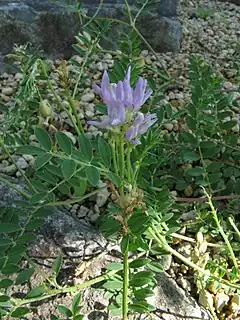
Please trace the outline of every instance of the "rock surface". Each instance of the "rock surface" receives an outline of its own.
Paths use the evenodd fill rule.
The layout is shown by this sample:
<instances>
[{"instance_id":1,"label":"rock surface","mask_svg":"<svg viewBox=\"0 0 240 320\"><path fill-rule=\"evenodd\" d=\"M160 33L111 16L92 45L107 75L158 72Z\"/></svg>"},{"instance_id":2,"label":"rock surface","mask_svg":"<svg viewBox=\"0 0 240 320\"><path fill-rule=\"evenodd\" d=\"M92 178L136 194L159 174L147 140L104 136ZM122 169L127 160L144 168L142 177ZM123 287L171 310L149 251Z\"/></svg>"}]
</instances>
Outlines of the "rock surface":
<instances>
[{"instance_id":1,"label":"rock surface","mask_svg":"<svg viewBox=\"0 0 240 320\"><path fill-rule=\"evenodd\" d=\"M221 0L219 1L226 2L231 2L237 5L240 5L240 0Z\"/></svg>"},{"instance_id":2,"label":"rock surface","mask_svg":"<svg viewBox=\"0 0 240 320\"><path fill-rule=\"evenodd\" d=\"M24 44L29 42L43 50L48 57L55 58L69 58L73 53L72 44L75 42L74 37L78 33L81 28L78 15L74 11L73 7L66 7L66 1L59 1L63 5L59 5L49 0L5 0L0 2L0 50L4 55L8 53L12 50L14 43L19 44ZM143 25L150 28L152 33L146 33L147 39L152 46L157 50L165 51L177 51L180 49L181 35L181 25L175 21L172 17L176 18L177 12L178 0L165 0L156 5L156 10L154 10L155 17L154 19L149 15L140 19L140 32ZM104 3L98 14L99 16L106 17L122 18L122 9L125 1L121 0L116 1L108 0ZM84 0L84 7L88 15L93 15L99 7L99 0ZM116 37L115 28L112 27L109 37L116 42ZM121 32L122 28L117 26L117 33ZM160 35L161 31L164 35L164 40ZM129 1L130 5L133 2Z\"/></svg>"}]
</instances>

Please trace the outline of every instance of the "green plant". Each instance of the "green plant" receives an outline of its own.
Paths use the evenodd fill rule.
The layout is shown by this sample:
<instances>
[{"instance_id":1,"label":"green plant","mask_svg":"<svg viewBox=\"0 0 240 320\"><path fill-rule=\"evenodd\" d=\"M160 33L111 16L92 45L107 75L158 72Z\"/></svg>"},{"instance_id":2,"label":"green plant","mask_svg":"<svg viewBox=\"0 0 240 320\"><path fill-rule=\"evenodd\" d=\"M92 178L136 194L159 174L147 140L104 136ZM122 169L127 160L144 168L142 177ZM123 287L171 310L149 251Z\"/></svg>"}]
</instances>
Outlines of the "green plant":
<instances>
[{"instance_id":1,"label":"green plant","mask_svg":"<svg viewBox=\"0 0 240 320\"><path fill-rule=\"evenodd\" d=\"M203 7L197 7L196 12L197 17L202 19L206 19L210 17L214 14L215 10L213 8Z\"/></svg>"},{"instance_id":2,"label":"green plant","mask_svg":"<svg viewBox=\"0 0 240 320\"><path fill-rule=\"evenodd\" d=\"M156 274L164 270L155 257L161 254L169 253L186 265L196 274L197 291L204 294L213 285L220 289L227 288L232 293L239 292L239 270L234 237L239 237L239 230L231 206L217 212L218 205L214 200L239 198L239 156L238 121L232 111L239 105L233 93L222 89L222 78L199 56L194 56L190 59L189 72L191 100L184 108L174 113L170 103L160 108L157 103L164 97L164 89L173 81L163 68L154 82L148 77L149 86L154 92L152 99L144 105L151 93L150 89L146 91L146 82L138 77L150 70L140 55L140 46L142 42L155 54L150 45L137 29L136 22L145 9L151 10L152 1L141 1L136 13L125 0L124 20L87 16L80 5L75 4L84 29L76 37L75 49L80 59L74 58L71 62L75 67L74 72L69 69L66 61L62 61L56 71L58 75L57 83L61 90L55 90L50 76L55 67L33 53L29 54L26 47L15 48L14 56L20 62L23 75L14 105L8 111L5 125L1 130L0 145L2 153L15 165L26 185L26 189L21 190L1 175L0 180L20 193L24 200L16 202L16 206L1 208L0 215L0 314L3 319L23 317L33 311L31 303L66 293L78 294L73 299L72 308L61 305L57 308L63 316L75 320L83 318L79 304L81 299L80 291L92 285L102 283L106 298L110 300L109 308L112 315L122 315L123 320L137 313L150 313L156 309L148 302L157 284ZM28 257L27 250L30 242L35 240L35 230L41 227L51 207L82 202L102 190L97 187L101 178L115 197L115 202L109 202L99 227L105 236L117 242L120 246L122 262L107 265L107 273L78 285L65 287L60 284L57 277L61 268L63 257L59 254L52 267L52 274L48 276ZM104 74L101 86L94 85L102 100L96 107L105 120L91 120L89 124L103 127L105 137L89 138L86 134L86 123L79 119L78 110L81 97L79 86L88 87L89 79L85 71L96 53L107 53L100 45L100 40L107 35L111 23L119 23L128 29L119 39L120 52L111 52L115 57L111 70ZM44 280L38 286L33 288L21 299L8 294L8 288L30 281L34 272L40 272ZM197 233L196 239L181 234L181 213L189 208L199 214L199 219L194 226L187 226L190 234ZM194 243L195 247L191 259L184 258L174 247L174 238ZM14 157L19 154L33 155L35 162L32 172L25 173L18 165ZM65 111L72 126L71 132L64 132L57 126L53 114ZM181 120L185 126L178 132L166 134L161 126L172 120ZM207 247L217 247L230 254L228 259L210 259ZM177 202L190 200L198 203L195 207L180 206ZM28 261L29 268L22 268L21 261ZM30 144L29 136L34 133L36 140ZM177 196L172 198L169 191L178 191ZM210 235L213 243L205 240L204 235ZM220 239L224 239L224 244L215 244ZM46 101L47 93L51 93L50 101ZM20 139L17 133L19 129L22 134ZM51 319L60 319L53 314ZM231 205L239 205L236 200ZM210 311L215 316L211 304Z\"/></svg>"}]
</instances>

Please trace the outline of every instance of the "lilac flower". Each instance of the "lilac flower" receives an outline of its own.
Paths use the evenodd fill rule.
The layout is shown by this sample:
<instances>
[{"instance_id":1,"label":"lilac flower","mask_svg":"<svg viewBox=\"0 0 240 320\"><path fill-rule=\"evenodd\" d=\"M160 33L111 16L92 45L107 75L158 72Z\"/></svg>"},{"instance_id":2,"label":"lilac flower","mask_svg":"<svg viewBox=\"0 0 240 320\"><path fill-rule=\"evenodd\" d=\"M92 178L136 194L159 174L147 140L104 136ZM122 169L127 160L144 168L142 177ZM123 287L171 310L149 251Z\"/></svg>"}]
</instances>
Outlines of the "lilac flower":
<instances>
[{"instance_id":1,"label":"lilac flower","mask_svg":"<svg viewBox=\"0 0 240 320\"><path fill-rule=\"evenodd\" d=\"M116 84L111 85L107 71L104 71L102 81L100 86L94 84L93 87L96 91L102 98L104 103L109 107L117 101L122 103L126 109L132 110L133 109L137 111L146 101L150 96L152 94L152 90L148 90L146 93L147 81L140 77L137 82L135 89L132 89L130 83L131 67L129 67L124 80L120 81Z\"/></svg>"},{"instance_id":2,"label":"lilac flower","mask_svg":"<svg viewBox=\"0 0 240 320\"><path fill-rule=\"evenodd\" d=\"M140 144L140 139L139 141L138 136L143 134L146 133L150 126L152 126L157 120L157 115L155 114L151 114L143 115L145 114L138 112L140 113L137 113L136 117L133 123L129 128L126 133L125 137L126 139L134 144Z\"/></svg>"},{"instance_id":3,"label":"lilac flower","mask_svg":"<svg viewBox=\"0 0 240 320\"><path fill-rule=\"evenodd\" d=\"M103 101L107 106L107 111L108 115L101 121L88 121L89 124L100 127L112 129L119 126L122 126L126 132L125 138L133 144L140 144L138 137L146 132L150 126L154 124L157 121L156 114L149 114L145 115L139 111L142 105L145 103L152 93L151 90L146 91L147 85L147 81L140 77L139 78L134 89L130 85L131 67L129 67L127 72L123 81L120 81L116 84L111 84L108 74L105 70L100 87L94 83L93 87L103 100Z\"/></svg>"}]
</instances>

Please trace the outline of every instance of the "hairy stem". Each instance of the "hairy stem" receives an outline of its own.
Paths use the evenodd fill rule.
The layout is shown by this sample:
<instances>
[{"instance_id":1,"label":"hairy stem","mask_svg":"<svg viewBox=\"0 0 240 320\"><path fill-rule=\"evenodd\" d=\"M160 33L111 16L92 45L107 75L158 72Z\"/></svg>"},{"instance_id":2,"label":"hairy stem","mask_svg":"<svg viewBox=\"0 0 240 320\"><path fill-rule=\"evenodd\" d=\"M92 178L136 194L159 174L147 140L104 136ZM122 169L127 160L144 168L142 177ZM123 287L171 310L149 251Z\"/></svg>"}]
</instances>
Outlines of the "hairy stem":
<instances>
[{"instance_id":1,"label":"hairy stem","mask_svg":"<svg viewBox=\"0 0 240 320\"><path fill-rule=\"evenodd\" d=\"M16 305L18 305L14 308L24 305L35 302L44 300L50 298L59 294L71 293L75 293L86 288L103 281L107 279L120 271L118 270L112 270L100 276L87 281L78 285L77 285L70 287L64 287L60 289L50 289L46 295L43 295L39 297L36 297L27 299L23 299L11 298L11 301ZM136 259L141 257L145 255L145 254L146 253L142 252L136 256L130 259L129 258L129 263Z\"/></svg>"},{"instance_id":2,"label":"hairy stem","mask_svg":"<svg viewBox=\"0 0 240 320\"><path fill-rule=\"evenodd\" d=\"M205 190L205 193L208 199L208 203L211 209L212 214L218 229L221 235L225 242L229 252L234 265L237 271L239 269L238 264L233 250L229 240L220 223L218 219L217 213L213 204L211 198L207 193Z\"/></svg>"},{"instance_id":3,"label":"hairy stem","mask_svg":"<svg viewBox=\"0 0 240 320\"><path fill-rule=\"evenodd\" d=\"M98 188L98 189L91 192L79 198L76 198L67 200L52 202L45 204L48 206L59 206L73 204L78 203L96 194L104 189L105 187L103 188Z\"/></svg>"},{"instance_id":4,"label":"hairy stem","mask_svg":"<svg viewBox=\"0 0 240 320\"><path fill-rule=\"evenodd\" d=\"M122 209L124 206L124 187L125 169L125 162L124 145L124 140L123 136L121 136L119 144L120 158L120 172L121 182L120 191L121 201Z\"/></svg>"},{"instance_id":5,"label":"hairy stem","mask_svg":"<svg viewBox=\"0 0 240 320\"><path fill-rule=\"evenodd\" d=\"M116 143L114 139L112 139L111 144L112 153L113 161L113 166L115 174L118 175L118 168L116 154Z\"/></svg>"},{"instance_id":6,"label":"hairy stem","mask_svg":"<svg viewBox=\"0 0 240 320\"><path fill-rule=\"evenodd\" d=\"M132 173L131 157L132 147L128 145L127 152L127 179L129 183L132 183L133 171Z\"/></svg>"},{"instance_id":7,"label":"hairy stem","mask_svg":"<svg viewBox=\"0 0 240 320\"><path fill-rule=\"evenodd\" d=\"M76 108L74 104L74 102L70 95L69 94L68 101L70 106L73 114L76 120L77 128L77 132L79 136L82 133L84 133L83 127L78 114Z\"/></svg>"},{"instance_id":8,"label":"hairy stem","mask_svg":"<svg viewBox=\"0 0 240 320\"><path fill-rule=\"evenodd\" d=\"M234 222L233 218L231 217L228 218L229 222L237 234L240 240L240 232L235 223Z\"/></svg>"},{"instance_id":9,"label":"hairy stem","mask_svg":"<svg viewBox=\"0 0 240 320\"><path fill-rule=\"evenodd\" d=\"M122 318L123 320L127 320L128 314L128 295L129 277L129 264L128 255L129 251L128 248L128 244L125 249L124 255L123 266L123 292L122 311Z\"/></svg>"},{"instance_id":10,"label":"hairy stem","mask_svg":"<svg viewBox=\"0 0 240 320\"><path fill-rule=\"evenodd\" d=\"M233 284L228 281L223 279L219 279L217 276L211 275L203 269L185 257L175 250L166 242L165 237L160 234L157 229L157 227L152 225L149 229L149 232L153 238L159 245L159 246L167 251L177 258L185 264L199 272L209 278L211 278L223 284L236 289L240 289L240 285Z\"/></svg>"}]
</instances>

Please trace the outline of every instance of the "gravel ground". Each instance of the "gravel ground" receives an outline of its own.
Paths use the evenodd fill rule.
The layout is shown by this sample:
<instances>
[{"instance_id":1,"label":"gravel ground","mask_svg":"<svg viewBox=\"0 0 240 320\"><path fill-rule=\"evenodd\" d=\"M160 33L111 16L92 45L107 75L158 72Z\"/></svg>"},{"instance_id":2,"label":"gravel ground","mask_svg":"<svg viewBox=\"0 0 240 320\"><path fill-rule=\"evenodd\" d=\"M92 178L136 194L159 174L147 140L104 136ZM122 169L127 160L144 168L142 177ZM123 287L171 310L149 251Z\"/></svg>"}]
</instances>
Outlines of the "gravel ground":
<instances>
[{"instance_id":1,"label":"gravel ground","mask_svg":"<svg viewBox=\"0 0 240 320\"><path fill-rule=\"evenodd\" d=\"M240 55L240 7L233 4L216 1L200 0L182 0L179 10L179 15L183 29L183 39L181 52L176 54L158 54L163 64L171 75L177 76L180 83L176 86L172 86L166 93L166 97L160 104L170 103L175 111L184 106L189 99L190 95L188 87L188 75L187 77L189 58L190 54L195 53L202 54L205 59L224 77L224 88L229 90L236 88L236 75L237 71L234 67L234 63ZM93 90L89 87L91 83L100 79L105 68L112 66L114 57L108 53L102 56L96 56L94 61L87 72L90 80L88 88L80 88L81 95L81 106L84 108L78 109L80 119L90 119L95 117L98 113L95 108L96 105L99 101ZM106 189L99 195L97 199L93 199L90 207L76 205L70 208L72 213L80 218L88 217L93 222L98 219L101 209L107 201L109 194ZM0 76L0 102L9 104L17 89L22 76L20 73L14 74L9 74L5 73ZM172 265L173 274L178 274L178 282L186 291L191 291L191 283L185 278L181 276L186 272L179 272L180 265ZM3 159L0 163L0 172L12 175L20 176L14 166L7 159ZM146 50L142 51L144 62L157 72L159 65L155 57ZM22 170L26 170L28 166L33 164L33 157L29 156L16 157L17 163ZM71 130L70 124L65 113L60 113L60 119L63 124L62 129L66 131ZM165 129L169 132L179 130L180 123L174 121L165 125ZM103 135L95 128L90 126L88 132L89 136ZM58 90L57 84L58 74L54 71L52 74L52 84ZM187 248L185 243L182 249L185 253L192 248ZM228 317L226 312L221 319L235 319ZM53 94L49 93L45 98L51 100ZM240 93L236 93L236 99L240 102ZM57 69L60 61L54 61L55 66ZM236 127L235 132L239 132L239 127ZM73 70L75 66L68 66ZM4 118L0 113L0 120ZM156 74L150 73L154 78ZM236 109L235 113L240 113ZM34 141L34 136L30 138ZM80 57L76 58L81 61Z\"/></svg>"}]
</instances>

